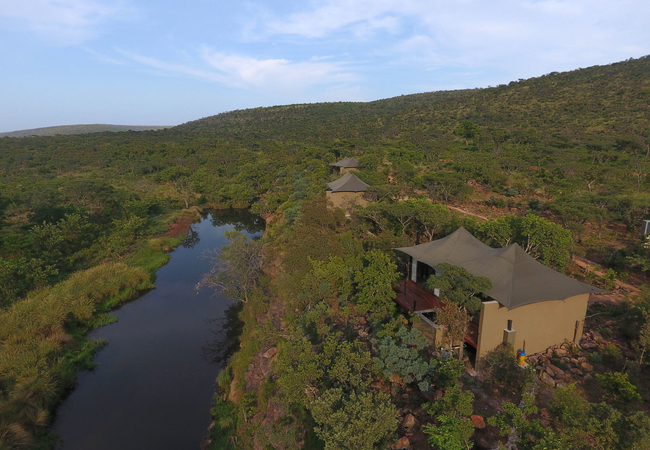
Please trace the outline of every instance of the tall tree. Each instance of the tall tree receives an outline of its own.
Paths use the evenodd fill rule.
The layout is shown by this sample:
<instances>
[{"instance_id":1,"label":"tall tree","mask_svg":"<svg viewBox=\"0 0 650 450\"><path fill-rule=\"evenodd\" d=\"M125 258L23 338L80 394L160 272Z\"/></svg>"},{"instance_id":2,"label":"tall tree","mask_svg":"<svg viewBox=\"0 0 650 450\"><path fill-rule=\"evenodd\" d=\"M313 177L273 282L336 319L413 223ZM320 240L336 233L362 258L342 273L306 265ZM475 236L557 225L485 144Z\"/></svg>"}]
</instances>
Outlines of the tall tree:
<instances>
[{"instance_id":1,"label":"tall tree","mask_svg":"<svg viewBox=\"0 0 650 450\"><path fill-rule=\"evenodd\" d=\"M426 286L431 289L441 289L443 300L455 303L467 311L472 314L481 309L482 305L479 294L492 288L492 284L488 277L474 276L464 268L447 263L442 263L438 265L439 274L430 277L426 282Z\"/></svg>"}]
</instances>

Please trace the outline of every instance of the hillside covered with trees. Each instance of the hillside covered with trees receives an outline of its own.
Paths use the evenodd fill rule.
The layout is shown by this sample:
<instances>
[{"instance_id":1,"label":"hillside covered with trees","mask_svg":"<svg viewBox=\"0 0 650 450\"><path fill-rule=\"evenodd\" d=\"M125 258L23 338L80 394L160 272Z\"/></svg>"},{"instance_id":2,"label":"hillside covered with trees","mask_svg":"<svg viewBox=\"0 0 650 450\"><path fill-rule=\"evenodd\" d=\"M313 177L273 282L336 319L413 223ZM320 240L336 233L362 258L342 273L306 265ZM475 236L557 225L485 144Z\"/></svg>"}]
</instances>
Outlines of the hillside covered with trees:
<instances>
[{"instance_id":1,"label":"hillside covered with trees","mask_svg":"<svg viewBox=\"0 0 650 450\"><path fill-rule=\"evenodd\" d=\"M86 340L86 332L110 320L105 312L151 286L153 274L179 239L165 235L169 222L207 208L250 208L268 221L268 233L259 243L260 269L244 292L242 347L220 377L212 435L214 448L382 448L409 434L419 445L445 449L467 448L481 439L505 440L514 427L522 448L647 448L650 392L646 350L650 349L650 300L645 286L650 265L650 245L638 238L641 219L650 219L650 56L610 65L548 75L489 88L412 95L366 103L334 103L282 106L230 112L162 130L21 138L0 137L0 441L8 448L46 448L54 441L46 434L50 415L63 395L74 386L75 371L92 367L92 354L100 345ZM404 268L390 249L413 243L417 231L427 240L445 236L462 225L492 247L517 242L542 263L631 299L612 305L597 305L599 318L588 325L598 329L603 344L586 356L599 375L584 375L568 387L530 397L534 374L517 371L505 354L495 355L483 382L462 373L464 366L439 355L422 340L414 320L395 309L391 284ZM325 183L332 180L329 164L349 155L361 161L358 176L372 187L369 206L347 205L345 210L328 210L324 199ZM479 409L490 425L475 432L470 416ZM253 360L267 370L253 382L247 368ZM492 392L503 406L492 405L480 393ZM591 261L588 271L575 266L576 257ZM84 291L88 278L102 280Z\"/></svg>"}]
</instances>

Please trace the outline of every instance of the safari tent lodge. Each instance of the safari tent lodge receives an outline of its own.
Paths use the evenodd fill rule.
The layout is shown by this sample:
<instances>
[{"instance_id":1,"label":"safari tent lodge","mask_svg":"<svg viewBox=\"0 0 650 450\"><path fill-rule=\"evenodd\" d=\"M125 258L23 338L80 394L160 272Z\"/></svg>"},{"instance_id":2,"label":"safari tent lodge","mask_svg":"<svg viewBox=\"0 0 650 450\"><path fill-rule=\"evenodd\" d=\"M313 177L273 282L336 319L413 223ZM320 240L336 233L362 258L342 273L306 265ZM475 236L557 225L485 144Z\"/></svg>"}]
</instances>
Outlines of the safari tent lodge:
<instances>
[{"instance_id":1,"label":"safari tent lodge","mask_svg":"<svg viewBox=\"0 0 650 450\"><path fill-rule=\"evenodd\" d=\"M493 288L484 293L483 307L472 319L465 340L466 345L476 350L476 361L503 342L511 343L515 349L523 349L528 354L540 353L553 345L567 341L579 341L582 335L589 294L605 292L561 274L537 261L516 244L501 248L492 248L481 242L462 227L445 238L414 246L394 249L409 256L410 278L402 281L396 287L398 303L407 310L415 312L433 327L443 330L435 324L435 311L444 305L438 291L430 292L423 286L429 276L436 276L438 264L447 263L462 267L475 276L484 276L491 280ZM442 333L435 333L437 344Z\"/></svg>"}]
</instances>

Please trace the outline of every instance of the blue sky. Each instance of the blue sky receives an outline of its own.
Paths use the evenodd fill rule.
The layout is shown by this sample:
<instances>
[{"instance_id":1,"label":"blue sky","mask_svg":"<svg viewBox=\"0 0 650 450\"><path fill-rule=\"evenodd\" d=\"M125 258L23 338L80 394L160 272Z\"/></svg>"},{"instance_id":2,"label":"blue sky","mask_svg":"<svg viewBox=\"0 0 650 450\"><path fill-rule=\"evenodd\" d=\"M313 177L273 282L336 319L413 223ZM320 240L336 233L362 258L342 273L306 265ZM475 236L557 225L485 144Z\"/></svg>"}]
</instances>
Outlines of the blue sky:
<instances>
[{"instance_id":1,"label":"blue sky","mask_svg":"<svg viewBox=\"0 0 650 450\"><path fill-rule=\"evenodd\" d=\"M389 0L255 1L189 0L184 2L135 0L0 0L0 132L37 127L84 123L102 123L144 125L173 125L230 110L282 104L333 101L366 101L419 92L495 85L549 73L614 62L650 54L650 0Z\"/></svg>"}]
</instances>

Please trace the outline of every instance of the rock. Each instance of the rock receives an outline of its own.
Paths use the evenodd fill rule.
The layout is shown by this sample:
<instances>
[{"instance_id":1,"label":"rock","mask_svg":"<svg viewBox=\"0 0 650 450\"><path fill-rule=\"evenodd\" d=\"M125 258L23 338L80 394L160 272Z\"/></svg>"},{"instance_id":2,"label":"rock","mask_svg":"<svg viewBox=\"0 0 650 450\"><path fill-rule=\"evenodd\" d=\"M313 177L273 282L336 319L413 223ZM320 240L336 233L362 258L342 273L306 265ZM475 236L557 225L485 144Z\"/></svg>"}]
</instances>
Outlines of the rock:
<instances>
[{"instance_id":1,"label":"rock","mask_svg":"<svg viewBox=\"0 0 650 450\"><path fill-rule=\"evenodd\" d=\"M264 357L262 358L270 359L274 357L278 352L278 348L276 347L272 347L266 351L262 356Z\"/></svg>"},{"instance_id":2,"label":"rock","mask_svg":"<svg viewBox=\"0 0 650 450\"><path fill-rule=\"evenodd\" d=\"M502 406L502 402L494 398L489 397L485 400L489 407L490 406L495 411L500 413L504 412L504 410Z\"/></svg>"},{"instance_id":3,"label":"rock","mask_svg":"<svg viewBox=\"0 0 650 450\"><path fill-rule=\"evenodd\" d=\"M233 379L230 386L229 400L234 403L238 403L243 394L237 387L237 383L238 381L237 377L233 377Z\"/></svg>"},{"instance_id":4,"label":"rock","mask_svg":"<svg viewBox=\"0 0 650 450\"><path fill-rule=\"evenodd\" d=\"M598 340L602 339L602 335L599 332L595 331L592 330L591 332L592 338L593 340L598 341Z\"/></svg>"},{"instance_id":5,"label":"rock","mask_svg":"<svg viewBox=\"0 0 650 450\"><path fill-rule=\"evenodd\" d=\"M367 320L363 317L356 317L355 320L357 324L359 324L363 325L367 324Z\"/></svg>"},{"instance_id":6,"label":"rock","mask_svg":"<svg viewBox=\"0 0 650 450\"><path fill-rule=\"evenodd\" d=\"M556 366L552 364L548 364L546 371L550 374L548 375L553 375L556 377L563 377L564 375L564 371Z\"/></svg>"},{"instance_id":7,"label":"rock","mask_svg":"<svg viewBox=\"0 0 650 450\"><path fill-rule=\"evenodd\" d=\"M587 374L584 376L584 380L587 381L592 379L594 378L590 375L592 374Z\"/></svg>"},{"instance_id":8,"label":"rock","mask_svg":"<svg viewBox=\"0 0 650 450\"><path fill-rule=\"evenodd\" d=\"M559 357L565 357L569 355L569 353L566 349L562 348L558 348L555 352Z\"/></svg>"},{"instance_id":9,"label":"rock","mask_svg":"<svg viewBox=\"0 0 650 450\"><path fill-rule=\"evenodd\" d=\"M412 414L408 414L405 419L402 425L406 428L410 428L414 426L416 423L416 419L414 415Z\"/></svg>"},{"instance_id":10,"label":"rock","mask_svg":"<svg viewBox=\"0 0 650 450\"><path fill-rule=\"evenodd\" d=\"M574 358L570 358L570 362L573 364L577 364L579 363L578 359Z\"/></svg>"},{"instance_id":11,"label":"rock","mask_svg":"<svg viewBox=\"0 0 650 450\"><path fill-rule=\"evenodd\" d=\"M635 353L629 350L625 349L623 350L623 354L626 358L631 359L635 359L636 357Z\"/></svg>"},{"instance_id":12,"label":"rock","mask_svg":"<svg viewBox=\"0 0 650 450\"><path fill-rule=\"evenodd\" d=\"M478 415L471 415L471 418L474 428L482 429L486 427L486 425L484 420L482 416Z\"/></svg>"},{"instance_id":13,"label":"rock","mask_svg":"<svg viewBox=\"0 0 650 450\"><path fill-rule=\"evenodd\" d=\"M369 334L366 331L360 330L359 333L358 333L361 338L365 338L368 337Z\"/></svg>"},{"instance_id":14,"label":"rock","mask_svg":"<svg viewBox=\"0 0 650 450\"><path fill-rule=\"evenodd\" d=\"M529 358L528 356L528 361L533 365L537 363L539 358L537 357L539 356L530 356Z\"/></svg>"},{"instance_id":15,"label":"rock","mask_svg":"<svg viewBox=\"0 0 650 450\"><path fill-rule=\"evenodd\" d=\"M585 349L595 348L599 346L598 345L596 342L589 340L587 341L582 341L581 344L582 348Z\"/></svg>"},{"instance_id":16,"label":"rock","mask_svg":"<svg viewBox=\"0 0 650 450\"><path fill-rule=\"evenodd\" d=\"M282 417L286 416L286 410L282 406L277 403L271 397L267 404L267 410L266 415L262 423L265 424L272 422L276 422Z\"/></svg>"},{"instance_id":17,"label":"rock","mask_svg":"<svg viewBox=\"0 0 650 450\"><path fill-rule=\"evenodd\" d=\"M540 372L544 371L544 366L539 365L535 367L536 370Z\"/></svg>"},{"instance_id":18,"label":"rock","mask_svg":"<svg viewBox=\"0 0 650 450\"><path fill-rule=\"evenodd\" d=\"M494 448L496 444L493 437L491 436L481 436L481 438L477 441L476 442L476 447L482 450L490 450Z\"/></svg>"},{"instance_id":19,"label":"rock","mask_svg":"<svg viewBox=\"0 0 650 450\"><path fill-rule=\"evenodd\" d=\"M582 376L583 374L583 373L580 369L576 368L571 368L573 369L570 369L572 373L576 374L577 375Z\"/></svg>"},{"instance_id":20,"label":"rock","mask_svg":"<svg viewBox=\"0 0 650 450\"><path fill-rule=\"evenodd\" d=\"M540 378L543 382L551 387L555 387L555 382L551 376L546 372L543 372Z\"/></svg>"},{"instance_id":21,"label":"rock","mask_svg":"<svg viewBox=\"0 0 650 450\"><path fill-rule=\"evenodd\" d=\"M563 388L567 386L567 384L566 382L562 380L558 380L556 383L556 387L559 388Z\"/></svg>"},{"instance_id":22,"label":"rock","mask_svg":"<svg viewBox=\"0 0 650 450\"><path fill-rule=\"evenodd\" d=\"M396 450L405 449L409 447L410 446L410 442L408 438L407 437L403 437L398 440L398 441L392 448Z\"/></svg>"},{"instance_id":23,"label":"rock","mask_svg":"<svg viewBox=\"0 0 650 450\"><path fill-rule=\"evenodd\" d=\"M593 371L593 366L590 364L586 362L584 362L581 364L581 368L587 372L589 372Z\"/></svg>"},{"instance_id":24,"label":"rock","mask_svg":"<svg viewBox=\"0 0 650 450\"><path fill-rule=\"evenodd\" d=\"M564 356L562 357L561 358L561 362L565 363L566 364L570 363L570 358L569 358L565 356Z\"/></svg>"},{"instance_id":25,"label":"rock","mask_svg":"<svg viewBox=\"0 0 650 450\"><path fill-rule=\"evenodd\" d=\"M550 419L550 411L546 408L541 408L540 411L540 413L543 418Z\"/></svg>"}]
</instances>

